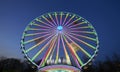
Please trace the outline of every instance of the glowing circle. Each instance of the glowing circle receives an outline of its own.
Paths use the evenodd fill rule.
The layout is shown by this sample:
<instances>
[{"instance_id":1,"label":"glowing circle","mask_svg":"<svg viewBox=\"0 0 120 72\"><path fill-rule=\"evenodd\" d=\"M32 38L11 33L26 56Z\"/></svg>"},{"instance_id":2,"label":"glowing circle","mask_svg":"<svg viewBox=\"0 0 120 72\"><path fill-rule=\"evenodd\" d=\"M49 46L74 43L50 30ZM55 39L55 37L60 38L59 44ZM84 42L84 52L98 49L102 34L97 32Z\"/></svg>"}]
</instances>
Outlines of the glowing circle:
<instances>
[{"instance_id":1,"label":"glowing circle","mask_svg":"<svg viewBox=\"0 0 120 72\"><path fill-rule=\"evenodd\" d=\"M57 28L60 32L63 28L62 26L58 26Z\"/></svg>"}]
</instances>

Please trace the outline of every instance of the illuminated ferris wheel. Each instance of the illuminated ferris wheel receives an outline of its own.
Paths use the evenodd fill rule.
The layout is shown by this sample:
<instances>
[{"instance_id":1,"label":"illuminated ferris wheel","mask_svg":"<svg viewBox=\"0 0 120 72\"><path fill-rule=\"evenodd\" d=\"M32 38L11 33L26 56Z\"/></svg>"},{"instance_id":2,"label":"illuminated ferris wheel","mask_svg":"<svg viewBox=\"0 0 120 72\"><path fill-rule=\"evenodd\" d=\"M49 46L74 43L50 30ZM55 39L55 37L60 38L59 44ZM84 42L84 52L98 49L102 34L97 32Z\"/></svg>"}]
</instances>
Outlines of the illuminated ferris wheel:
<instances>
[{"instance_id":1,"label":"illuminated ferris wheel","mask_svg":"<svg viewBox=\"0 0 120 72\"><path fill-rule=\"evenodd\" d=\"M79 69L80 69L87 64L92 61L92 60L96 55L98 51L98 45L99 43L97 34L93 26L87 20L80 16L73 13L65 12L50 12L52 13L47 13L40 16L31 21L24 31L23 34L21 42L21 47L23 52L25 56L29 61L40 69L40 68L44 68L45 66L49 66L56 65L56 67L59 65L64 65L73 66Z\"/></svg>"}]
</instances>

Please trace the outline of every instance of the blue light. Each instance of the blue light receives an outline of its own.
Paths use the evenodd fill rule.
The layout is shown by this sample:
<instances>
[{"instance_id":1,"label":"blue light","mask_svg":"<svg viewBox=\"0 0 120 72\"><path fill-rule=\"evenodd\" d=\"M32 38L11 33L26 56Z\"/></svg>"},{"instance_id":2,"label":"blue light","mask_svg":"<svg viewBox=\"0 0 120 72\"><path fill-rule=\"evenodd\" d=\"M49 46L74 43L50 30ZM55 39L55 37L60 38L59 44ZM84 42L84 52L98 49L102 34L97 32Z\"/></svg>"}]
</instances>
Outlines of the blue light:
<instances>
[{"instance_id":1,"label":"blue light","mask_svg":"<svg viewBox=\"0 0 120 72\"><path fill-rule=\"evenodd\" d=\"M62 26L58 26L57 28L60 32L63 28Z\"/></svg>"}]
</instances>

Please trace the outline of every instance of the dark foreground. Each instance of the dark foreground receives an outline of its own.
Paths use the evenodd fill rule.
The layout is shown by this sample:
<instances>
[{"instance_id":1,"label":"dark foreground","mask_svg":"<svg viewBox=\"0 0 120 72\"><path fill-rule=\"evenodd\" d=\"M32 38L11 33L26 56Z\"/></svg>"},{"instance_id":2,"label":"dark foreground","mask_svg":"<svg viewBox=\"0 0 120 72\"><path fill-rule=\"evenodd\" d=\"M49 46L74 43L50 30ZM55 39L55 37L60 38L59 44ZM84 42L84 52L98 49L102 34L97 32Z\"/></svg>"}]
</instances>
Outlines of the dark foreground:
<instances>
[{"instance_id":1,"label":"dark foreground","mask_svg":"<svg viewBox=\"0 0 120 72\"><path fill-rule=\"evenodd\" d=\"M31 65L26 62L28 61L22 61L18 59L11 58L7 58L1 57L0 60L0 72L36 72L37 68L36 67ZM111 59L107 57L105 61L100 61L96 62L91 65L86 65L88 66L84 67L82 72L120 72L120 56L118 55L114 55L112 59Z\"/></svg>"}]
</instances>

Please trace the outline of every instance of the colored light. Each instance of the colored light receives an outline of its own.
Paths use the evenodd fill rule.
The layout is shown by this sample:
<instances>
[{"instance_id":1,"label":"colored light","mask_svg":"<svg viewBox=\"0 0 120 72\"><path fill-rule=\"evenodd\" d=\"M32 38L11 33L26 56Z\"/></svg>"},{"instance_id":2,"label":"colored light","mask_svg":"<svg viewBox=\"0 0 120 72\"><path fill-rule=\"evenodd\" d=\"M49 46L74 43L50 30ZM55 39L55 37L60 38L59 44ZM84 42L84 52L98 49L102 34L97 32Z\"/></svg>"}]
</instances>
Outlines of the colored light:
<instances>
[{"instance_id":1,"label":"colored light","mask_svg":"<svg viewBox=\"0 0 120 72\"><path fill-rule=\"evenodd\" d=\"M80 70L94 58L94 56L96 56L98 49L99 44L98 37L96 32L90 23L86 20L78 15L67 12L51 12L53 13L48 13L44 15L42 15L33 20L30 24L30 26L27 26L23 34L21 42L21 48L26 58L41 70L48 72L77 72L75 68L75 70L68 67L67 66L76 66L74 67L79 69L77 70ZM87 60L85 61L83 61L82 56L83 54ZM47 68L43 70L43 67L46 67L46 65L50 67L48 68L47 66ZM40 63L36 63L36 61L41 61ZM35 50L37 52L32 52ZM68 65L66 66L62 66L64 65ZM88 48L90 49L85 49ZM55 66L50 66L53 65ZM49 60L51 61L48 61ZM52 61L53 60L55 61Z\"/></svg>"},{"instance_id":2,"label":"colored light","mask_svg":"<svg viewBox=\"0 0 120 72\"><path fill-rule=\"evenodd\" d=\"M64 28L62 26L58 26L57 29L58 30L60 31Z\"/></svg>"}]
</instances>

